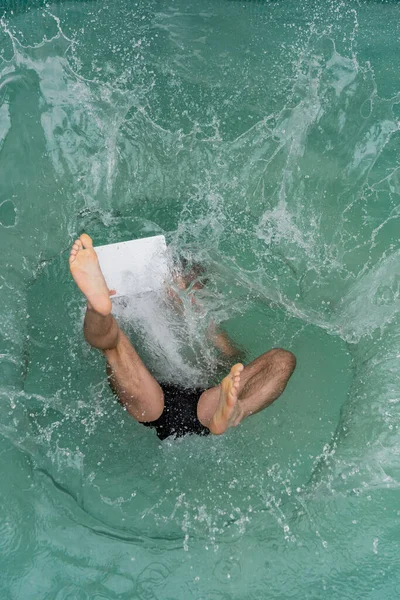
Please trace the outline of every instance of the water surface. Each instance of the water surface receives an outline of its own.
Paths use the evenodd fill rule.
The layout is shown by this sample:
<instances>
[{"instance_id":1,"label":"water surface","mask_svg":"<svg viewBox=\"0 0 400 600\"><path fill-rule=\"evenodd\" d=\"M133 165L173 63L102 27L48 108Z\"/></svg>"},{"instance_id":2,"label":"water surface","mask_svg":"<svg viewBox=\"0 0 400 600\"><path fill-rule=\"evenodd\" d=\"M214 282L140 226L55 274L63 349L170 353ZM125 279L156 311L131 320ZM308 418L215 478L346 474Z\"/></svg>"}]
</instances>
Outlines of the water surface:
<instances>
[{"instance_id":1,"label":"water surface","mask_svg":"<svg viewBox=\"0 0 400 600\"><path fill-rule=\"evenodd\" d=\"M99 2L7 2L1 12L0 45L0 228L2 305L0 310L1 398L1 596L17 600L183 599L396 599L400 594L398 535L399 425L399 193L398 160L400 84L397 56L400 10L396 2L240 2L235 0ZM190 437L160 443L154 433L132 421L114 400L107 386L102 356L86 346L82 334L84 302L67 273L68 246L85 229L100 244L163 232L174 255L205 263L210 277L200 316L188 306L182 323L140 302L125 324L151 367L161 376L213 381L219 376L215 353L202 340L209 317L222 324L251 359L273 346L287 347L297 355L298 368L282 398L268 410L219 438Z\"/></svg>"}]
</instances>

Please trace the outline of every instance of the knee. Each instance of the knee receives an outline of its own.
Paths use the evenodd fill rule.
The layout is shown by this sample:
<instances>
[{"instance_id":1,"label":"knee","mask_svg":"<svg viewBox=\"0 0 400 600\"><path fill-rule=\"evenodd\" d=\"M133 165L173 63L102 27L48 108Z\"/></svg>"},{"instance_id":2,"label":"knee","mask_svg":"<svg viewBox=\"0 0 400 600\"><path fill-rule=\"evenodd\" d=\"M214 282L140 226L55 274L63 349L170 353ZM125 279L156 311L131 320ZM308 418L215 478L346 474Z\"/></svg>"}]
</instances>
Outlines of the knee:
<instances>
[{"instance_id":1,"label":"knee","mask_svg":"<svg viewBox=\"0 0 400 600\"><path fill-rule=\"evenodd\" d=\"M291 375L295 369L296 365L296 359L295 355L291 352L282 348L274 348L267 353L274 363L279 370L284 371Z\"/></svg>"},{"instance_id":2,"label":"knee","mask_svg":"<svg viewBox=\"0 0 400 600\"><path fill-rule=\"evenodd\" d=\"M108 330L104 332L99 333L91 331L84 327L84 335L85 339L92 347L103 351L116 349L118 345L119 339L119 328L117 324L113 322Z\"/></svg>"}]
</instances>

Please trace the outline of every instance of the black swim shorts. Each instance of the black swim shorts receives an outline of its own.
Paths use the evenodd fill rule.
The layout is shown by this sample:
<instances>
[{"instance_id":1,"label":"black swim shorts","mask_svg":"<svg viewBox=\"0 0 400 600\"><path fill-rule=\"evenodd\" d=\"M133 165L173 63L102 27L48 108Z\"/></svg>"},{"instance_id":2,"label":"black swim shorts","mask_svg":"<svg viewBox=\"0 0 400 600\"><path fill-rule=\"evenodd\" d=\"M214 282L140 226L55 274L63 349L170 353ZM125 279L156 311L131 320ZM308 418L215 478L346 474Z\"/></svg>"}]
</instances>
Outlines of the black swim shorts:
<instances>
[{"instance_id":1,"label":"black swim shorts","mask_svg":"<svg viewBox=\"0 0 400 600\"><path fill-rule=\"evenodd\" d=\"M164 393L164 409L162 414L159 419L151 422L142 422L143 425L155 428L158 437L163 440L170 436L182 437L192 433L204 436L210 433L209 429L202 425L197 417L197 405L204 388L185 388L178 385L166 383L161 383L161 387Z\"/></svg>"}]
</instances>

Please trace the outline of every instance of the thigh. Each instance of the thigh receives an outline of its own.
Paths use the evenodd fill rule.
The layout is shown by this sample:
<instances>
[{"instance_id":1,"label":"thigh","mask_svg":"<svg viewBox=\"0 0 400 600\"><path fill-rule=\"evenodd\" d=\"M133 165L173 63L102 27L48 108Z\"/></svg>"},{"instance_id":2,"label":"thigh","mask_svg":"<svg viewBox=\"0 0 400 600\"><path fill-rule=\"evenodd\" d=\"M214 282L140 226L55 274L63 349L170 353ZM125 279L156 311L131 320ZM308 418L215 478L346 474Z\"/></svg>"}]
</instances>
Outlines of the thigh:
<instances>
[{"instance_id":1,"label":"thigh","mask_svg":"<svg viewBox=\"0 0 400 600\"><path fill-rule=\"evenodd\" d=\"M277 364L277 358L281 349L271 349L258 357L245 366L241 374L239 393L240 393L252 377L263 371L265 373L266 377L271 376L275 373Z\"/></svg>"},{"instance_id":2,"label":"thigh","mask_svg":"<svg viewBox=\"0 0 400 600\"><path fill-rule=\"evenodd\" d=\"M242 373L239 390L239 394L243 399L249 391L249 386L251 389L256 381L259 387L265 392L276 390L280 390L279 394L282 392L296 365L296 360L294 355L289 351L279 348L274 348L260 356L247 365L244 369Z\"/></svg>"},{"instance_id":3,"label":"thigh","mask_svg":"<svg viewBox=\"0 0 400 600\"><path fill-rule=\"evenodd\" d=\"M128 411L136 420L145 422L157 420L163 412L164 404L164 396L160 385L148 370L125 334L120 330L117 344L115 348L104 351L107 361L107 372L111 387L121 403L126 407Z\"/></svg>"},{"instance_id":4,"label":"thigh","mask_svg":"<svg viewBox=\"0 0 400 600\"><path fill-rule=\"evenodd\" d=\"M245 366L242 372L239 387L239 399L241 400L247 397L250 391L251 383L258 379L260 387L265 393L274 395L275 390L282 392L294 368L293 355L289 352L279 348L274 348L258 357ZM219 402L220 392L220 384L206 390L201 396L198 405L198 417L201 423L207 425L214 414Z\"/></svg>"},{"instance_id":5,"label":"thigh","mask_svg":"<svg viewBox=\"0 0 400 600\"><path fill-rule=\"evenodd\" d=\"M272 349L258 357L245 366L241 374L239 389L239 396L240 393L252 377L262 371L272 374L275 369L277 352L278 354L281 349ZM220 385L219 384L210 388L203 393L209 398L215 396L219 399Z\"/></svg>"}]
</instances>

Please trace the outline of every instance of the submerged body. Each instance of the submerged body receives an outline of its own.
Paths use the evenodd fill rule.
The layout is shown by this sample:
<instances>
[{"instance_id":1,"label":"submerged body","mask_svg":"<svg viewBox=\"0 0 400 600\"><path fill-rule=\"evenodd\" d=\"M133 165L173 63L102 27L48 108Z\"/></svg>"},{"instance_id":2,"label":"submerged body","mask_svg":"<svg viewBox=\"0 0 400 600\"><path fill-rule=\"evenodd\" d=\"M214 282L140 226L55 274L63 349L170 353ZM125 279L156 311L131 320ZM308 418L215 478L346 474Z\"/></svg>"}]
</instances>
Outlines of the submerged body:
<instances>
[{"instance_id":1,"label":"submerged body","mask_svg":"<svg viewBox=\"0 0 400 600\"><path fill-rule=\"evenodd\" d=\"M271 349L244 367L241 363L234 364L229 373L220 384L205 390L186 390L172 384L161 386L151 374L140 358L137 352L112 315L112 305L110 297L116 291L108 290L90 236L83 234L73 244L69 260L71 273L76 283L87 299L87 307L84 324L84 335L89 344L103 352L107 361L107 373L113 390L132 417L143 424L154 427L161 439L173 435L183 435L187 433L208 434L222 434L229 428L237 425L245 418L264 409L280 396L295 368L296 360L291 352L281 349ZM219 336L218 344L230 355L229 343Z\"/></svg>"}]
</instances>

